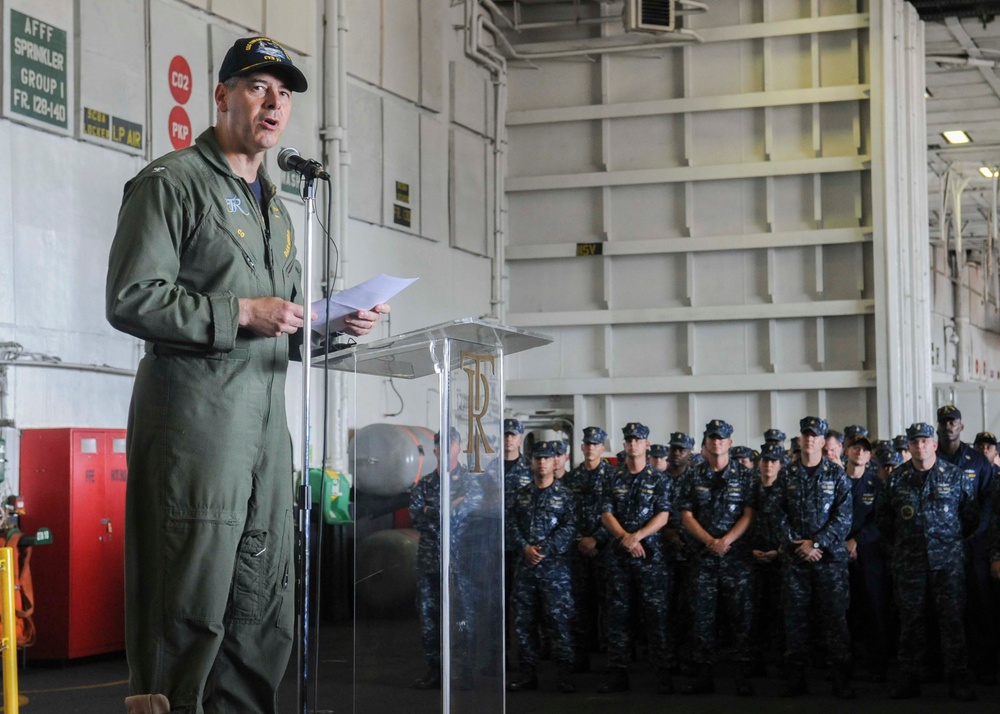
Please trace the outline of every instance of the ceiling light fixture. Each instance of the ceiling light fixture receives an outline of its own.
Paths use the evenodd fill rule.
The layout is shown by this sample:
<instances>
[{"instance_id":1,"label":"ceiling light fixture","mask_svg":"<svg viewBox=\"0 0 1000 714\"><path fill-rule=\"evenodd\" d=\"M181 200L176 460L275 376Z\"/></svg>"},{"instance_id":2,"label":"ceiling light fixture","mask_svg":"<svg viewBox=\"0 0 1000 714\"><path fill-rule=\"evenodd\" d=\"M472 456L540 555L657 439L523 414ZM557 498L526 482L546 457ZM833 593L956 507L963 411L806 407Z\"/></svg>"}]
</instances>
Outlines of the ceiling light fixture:
<instances>
[{"instance_id":1,"label":"ceiling light fixture","mask_svg":"<svg viewBox=\"0 0 1000 714\"><path fill-rule=\"evenodd\" d=\"M997 177L1000 173L997 169L985 166L981 166L979 169L979 173L985 178L993 178Z\"/></svg>"},{"instance_id":2,"label":"ceiling light fixture","mask_svg":"<svg viewBox=\"0 0 1000 714\"><path fill-rule=\"evenodd\" d=\"M942 135L949 144L965 144L971 142L971 138L962 130L950 130L942 133Z\"/></svg>"}]
</instances>

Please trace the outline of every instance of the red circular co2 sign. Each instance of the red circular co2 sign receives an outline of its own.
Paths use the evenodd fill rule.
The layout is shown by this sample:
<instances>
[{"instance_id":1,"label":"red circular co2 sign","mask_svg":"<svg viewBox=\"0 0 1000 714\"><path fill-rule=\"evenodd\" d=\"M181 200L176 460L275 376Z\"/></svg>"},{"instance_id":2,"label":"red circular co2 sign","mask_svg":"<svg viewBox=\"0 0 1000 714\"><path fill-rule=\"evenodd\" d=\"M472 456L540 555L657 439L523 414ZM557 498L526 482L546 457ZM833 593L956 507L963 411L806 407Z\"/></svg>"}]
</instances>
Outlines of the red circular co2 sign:
<instances>
[{"instance_id":1,"label":"red circular co2 sign","mask_svg":"<svg viewBox=\"0 0 1000 714\"><path fill-rule=\"evenodd\" d=\"M192 92L192 74L188 63L183 56L177 55L172 58L169 67L169 87L174 100L180 104L186 104L190 97Z\"/></svg>"},{"instance_id":2,"label":"red circular co2 sign","mask_svg":"<svg viewBox=\"0 0 1000 714\"><path fill-rule=\"evenodd\" d=\"M170 139L172 144L175 149L181 149L190 146L192 142L192 136L190 120L185 110L179 106L174 106L170 113L168 120L168 127Z\"/></svg>"}]
</instances>

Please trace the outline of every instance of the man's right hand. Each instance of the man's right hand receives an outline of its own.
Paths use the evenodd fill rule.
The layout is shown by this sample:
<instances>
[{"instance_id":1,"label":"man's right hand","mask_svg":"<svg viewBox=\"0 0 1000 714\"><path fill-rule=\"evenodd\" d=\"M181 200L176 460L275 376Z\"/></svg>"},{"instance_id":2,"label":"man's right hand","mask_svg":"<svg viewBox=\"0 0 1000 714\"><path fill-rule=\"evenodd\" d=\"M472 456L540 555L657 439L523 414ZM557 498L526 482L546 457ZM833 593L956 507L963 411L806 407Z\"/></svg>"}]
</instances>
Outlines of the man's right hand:
<instances>
[{"instance_id":1,"label":"man's right hand","mask_svg":"<svg viewBox=\"0 0 1000 714\"><path fill-rule=\"evenodd\" d=\"M304 310L302 306L276 297L264 298L242 298L238 299L239 307L239 326L248 329L255 334L266 337L279 337L282 333L293 334L302 328L304 323L303 318Z\"/></svg>"}]
</instances>

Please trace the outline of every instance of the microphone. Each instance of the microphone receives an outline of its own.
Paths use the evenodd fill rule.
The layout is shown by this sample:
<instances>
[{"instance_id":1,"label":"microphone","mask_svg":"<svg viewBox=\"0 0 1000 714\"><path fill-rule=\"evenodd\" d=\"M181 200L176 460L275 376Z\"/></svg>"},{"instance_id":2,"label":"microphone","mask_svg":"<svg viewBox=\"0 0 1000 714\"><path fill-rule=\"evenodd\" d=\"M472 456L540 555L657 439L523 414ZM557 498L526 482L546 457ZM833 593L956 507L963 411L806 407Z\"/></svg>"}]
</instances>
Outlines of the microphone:
<instances>
[{"instance_id":1,"label":"microphone","mask_svg":"<svg viewBox=\"0 0 1000 714\"><path fill-rule=\"evenodd\" d=\"M318 161L307 159L301 156L297 150L293 148L284 148L279 152L277 161L279 168L285 171L295 171L310 179L320 179L329 181L330 175Z\"/></svg>"}]
</instances>

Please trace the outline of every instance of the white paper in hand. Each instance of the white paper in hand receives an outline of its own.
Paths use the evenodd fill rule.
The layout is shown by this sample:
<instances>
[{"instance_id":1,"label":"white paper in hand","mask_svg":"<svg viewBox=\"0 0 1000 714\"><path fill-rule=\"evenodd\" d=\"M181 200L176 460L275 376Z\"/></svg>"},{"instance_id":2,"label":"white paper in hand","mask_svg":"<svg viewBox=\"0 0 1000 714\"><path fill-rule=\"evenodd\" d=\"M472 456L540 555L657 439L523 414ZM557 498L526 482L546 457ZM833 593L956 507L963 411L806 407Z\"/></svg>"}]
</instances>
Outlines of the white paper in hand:
<instances>
[{"instance_id":1,"label":"white paper in hand","mask_svg":"<svg viewBox=\"0 0 1000 714\"><path fill-rule=\"evenodd\" d=\"M346 328L344 318L361 310L370 310L376 305L387 302L393 297L418 279L416 278L400 278L382 274L348 289L330 296L327 300L321 299L312 304L312 311L318 316L312 323L312 330L322 334L328 321L330 325L330 332L343 332Z\"/></svg>"}]
</instances>

